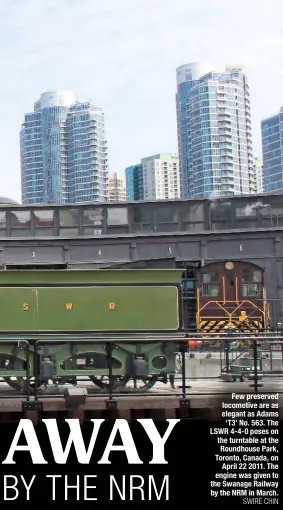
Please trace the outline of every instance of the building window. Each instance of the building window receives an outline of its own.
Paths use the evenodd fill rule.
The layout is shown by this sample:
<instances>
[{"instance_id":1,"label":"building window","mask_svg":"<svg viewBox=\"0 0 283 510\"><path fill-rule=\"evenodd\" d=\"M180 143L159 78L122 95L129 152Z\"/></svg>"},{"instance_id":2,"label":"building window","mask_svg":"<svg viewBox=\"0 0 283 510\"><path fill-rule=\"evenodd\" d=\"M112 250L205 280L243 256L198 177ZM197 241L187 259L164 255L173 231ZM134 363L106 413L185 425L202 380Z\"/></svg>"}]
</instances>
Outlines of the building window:
<instances>
[{"instance_id":1,"label":"building window","mask_svg":"<svg viewBox=\"0 0 283 510\"><path fill-rule=\"evenodd\" d=\"M68 227L66 228L60 228L60 236L65 237L75 237L79 236L79 227L77 228L72 227Z\"/></svg>"},{"instance_id":2,"label":"building window","mask_svg":"<svg viewBox=\"0 0 283 510\"><path fill-rule=\"evenodd\" d=\"M42 236L43 237L48 237L54 235L54 210L50 209L42 210L44 209L33 210L33 219L34 235L38 237Z\"/></svg>"},{"instance_id":3,"label":"building window","mask_svg":"<svg viewBox=\"0 0 283 510\"><path fill-rule=\"evenodd\" d=\"M60 226L59 235L65 237L75 237L80 235L80 219L81 209L71 209L65 208L63 209L59 209L59 224Z\"/></svg>"},{"instance_id":4,"label":"building window","mask_svg":"<svg viewBox=\"0 0 283 510\"><path fill-rule=\"evenodd\" d=\"M11 210L10 214L11 222L11 236L16 237L23 237L30 236L32 235L31 226L31 211L29 210Z\"/></svg>"},{"instance_id":5,"label":"building window","mask_svg":"<svg viewBox=\"0 0 283 510\"><path fill-rule=\"evenodd\" d=\"M83 225L86 226L98 226L102 225L103 221L103 209L101 208L93 208L89 209L84 209L83 212Z\"/></svg>"},{"instance_id":6,"label":"building window","mask_svg":"<svg viewBox=\"0 0 283 510\"><path fill-rule=\"evenodd\" d=\"M65 227L63 228L70 227L78 227L80 223L80 210L78 209L69 209L65 208L59 210L59 221L60 227Z\"/></svg>"},{"instance_id":7,"label":"building window","mask_svg":"<svg viewBox=\"0 0 283 510\"><path fill-rule=\"evenodd\" d=\"M26 228L31 226L31 211L29 210L12 210L11 213L11 228Z\"/></svg>"},{"instance_id":8,"label":"building window","mask_svg":"<svg viewBox=\"0 0 283 510\"><path fill-rule=\"evenodd\" d=\"M6 237L6 211L0 211L0 236Z\"/></svg>"},{"instance_id":9,"label":"building window","mask_svg":"<svg viewBox=\"0 0 283 510\"><path fill-rule=\"evenodd\" d=\"M47 228L54 227L54 210L50 209L45 210L41 209L42 210L34 210L33 213L33 223L35 228Z\"/></svg>"},{"instance_id":10,"label":"building window","mask_svg":"<svg viewBox=\"0 0 283 510\"><path fill-rule=\"evenodd\" d=\"M83 235L99 236L102 235L103 231L103 215L104 209L102 208L97 208L93 207L95 208L88 208L83 210Z\"/></svg>"},{"instance_id":11,"label":"building window","mask_svg":"<svg viewBox=\"0 0 283 510\"><path fill-rule=\"evenodd\" d=\"M85 236L91 236L98 237L102 235L103 233L102 229L97 228L93 227L92 228L88 227L84 227L83 234Z\"/></svg>"},{"instance_id":12,"label":"building window","mask_svg":"<svg viewBox=\"0 0 283 510\"><path fill-rule=\"evenodd\" d=\"M128 208L123 207L115 208L109 207L107 210L107 225L109 226L128 225Z\"/></svg>"}]
</instances>

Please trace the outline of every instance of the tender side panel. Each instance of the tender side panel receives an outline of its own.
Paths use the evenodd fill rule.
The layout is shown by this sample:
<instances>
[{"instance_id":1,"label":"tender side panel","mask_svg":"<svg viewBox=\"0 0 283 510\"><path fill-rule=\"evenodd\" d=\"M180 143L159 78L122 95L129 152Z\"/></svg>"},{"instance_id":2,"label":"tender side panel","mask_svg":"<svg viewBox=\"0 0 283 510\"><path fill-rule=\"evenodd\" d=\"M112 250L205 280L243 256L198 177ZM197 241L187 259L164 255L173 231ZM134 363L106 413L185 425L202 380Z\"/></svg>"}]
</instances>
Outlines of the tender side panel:
<instances>
[{"instance_id":1,"label":"tender side panel","mask_svg":"<svg viewBox=\"0 0 283 510\"><path fill-rule=\"evenodd\" d=\"M178 330L177 288L173 287L119 286L106 286L108 287L44 288L38 288L38 330L45 330L111 330L115 331L138 330Z\"/></svg>"},{"instance_id":2,"label":"tender side panel","mask_svg":"<svg viewBox=\"0 0 283 510\"><path fill-rule=\"evenodd\" d=\"M34 330L45 331L85 331L90 330L119 332L120 331L136 331L159 330L176 331L179 327L178 292L177 287L171 286L98 286L94 287L39 287L35 289L27 288L0 288L0 303L6 307L2 306L0 318L0 329L16 331Z\"/></svg>"},{"instance_id":3,"label":"tender side panel","mask_svg":"<svg viewBox=\"0 0 283 510\"><path fill-rule=\"evenodd\" d=\"M29 331L33 331L36 327L36 289L28 288L0 288L0 331L10 331L8 330L20 331L24 330Z\"/></svg>"}]
</instances>

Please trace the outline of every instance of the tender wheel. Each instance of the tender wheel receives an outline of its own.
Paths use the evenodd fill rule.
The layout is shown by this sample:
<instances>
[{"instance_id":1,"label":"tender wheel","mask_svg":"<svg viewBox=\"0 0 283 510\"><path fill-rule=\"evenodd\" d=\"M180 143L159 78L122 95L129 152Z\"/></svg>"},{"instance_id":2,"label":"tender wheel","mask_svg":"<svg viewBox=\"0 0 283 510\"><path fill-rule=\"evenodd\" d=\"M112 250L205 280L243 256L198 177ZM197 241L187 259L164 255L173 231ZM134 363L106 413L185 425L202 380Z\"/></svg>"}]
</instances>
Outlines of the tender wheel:
<instances>
[{"instance_id":1,"label":"tender wheel","mask_svg":"<svg viewBox=\"0 0 283 510\"><path fill-rule=\"evenodd\" d=\"M121 389L125 390L129 392L133 391L134 392L144 392L148 391L155 385L158 380L158 376L150 376L133 378L129 376L125 375L121 381L122 387ZM129 382L132 386L126 386Z\"/></svg>"},{"instance_id":2,"label":"tender wheel","mask_svg":"<svg viewBox=\"0 0 283 510\"><path fill-rule=\"evenodd\" d=\"M145 392L152 388L158 380L158 376L151 376L140 378L133 379L129 376L113 376L113 390L117 392L117 391L138 392ZM101 389L105 391L109 391L109 380L108 376L89 376L90 380L97 386ZM130 384L130 386L126 385Z\"/></svg>"},{"instance_id":3,"label":"tender wheel","mask_svg":"<svg viewBox=\"0 0 283 510\"><path fill-rule=\"evenodd\" d=\"M33 377L29 378L28 382L26 378L14 376L16 377L3 377L3 380L12 388L17 391L22 392L27 392L27 385L31 394L35 391L35 381ZM12 370L25 370L25 362L19 358L13 357L8 358L4 357L1 357L0 360L1 369ZM41 383L38 383L37 387L40 387Z\"/></svg>"},{"instance_id":4,"label":"tender wheel","mask_svg":"<svg viewBox=\"0 0 283 510\"><path fill-rule=\"evenodd\" d=\"M107 391L109 391L110 383L109 385L109 380L108 376L89 376L89 379L97 386L101 389ZM121 382L123 378L123 376L113 376L113 389L116 390L120 388Z\"/></svg>"}]
</instances>

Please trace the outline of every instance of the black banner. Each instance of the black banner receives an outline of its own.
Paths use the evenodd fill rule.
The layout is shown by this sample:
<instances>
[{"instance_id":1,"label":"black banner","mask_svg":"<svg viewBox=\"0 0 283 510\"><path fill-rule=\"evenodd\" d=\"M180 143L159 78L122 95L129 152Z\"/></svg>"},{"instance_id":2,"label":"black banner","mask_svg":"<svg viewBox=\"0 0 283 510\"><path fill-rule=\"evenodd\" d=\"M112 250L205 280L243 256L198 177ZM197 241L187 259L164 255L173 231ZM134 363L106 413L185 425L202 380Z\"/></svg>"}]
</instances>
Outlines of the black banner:
<instances>
[{"instance_id":1,"label":"black banner","mask_svg":"<svg viewBox=\"0 0 283 510\"><path fill-rule=\"evenodd\" d=\"M222 404L222 422L199 420L168 420L164 422L154 422L148 419L129 423L124 420L109 421L103 420L93 420L81 425L77 419L64 422L48 420L35 426L28 420L17 423L1 424L1 490L5 504L54 504L62 506L69 504L94 505L98 508L127 508L130 504L145 503L152 508L171 508L175 505L191 505L208 504L227 508L227 504L248 505L258 505L262 504L277 505L282 502L280 479L280 459L283 436L283 422L279 420L279 404L278 394L262 395L234 395L230 401ZM19 444L26 449L19 452Z\"/></svg>"}]
</instances>

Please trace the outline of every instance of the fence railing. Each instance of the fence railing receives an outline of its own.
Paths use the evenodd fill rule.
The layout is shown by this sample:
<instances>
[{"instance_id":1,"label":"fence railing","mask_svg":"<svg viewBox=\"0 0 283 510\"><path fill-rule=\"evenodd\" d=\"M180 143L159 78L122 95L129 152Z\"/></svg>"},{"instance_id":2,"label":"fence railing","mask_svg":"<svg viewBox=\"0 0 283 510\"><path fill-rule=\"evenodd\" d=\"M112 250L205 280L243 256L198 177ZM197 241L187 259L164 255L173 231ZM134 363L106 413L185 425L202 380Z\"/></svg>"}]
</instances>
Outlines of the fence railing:
<instances>
[{"instance_id":1,"label":"fence railing","mask_svg":"<svg viewBox=\"0 0 283 510\"><path fill-rule=\"evenodd\" d=\"M90 359L95 345L94 340L82 336L74 338L45 338L31 341L13 338L0 340L2 364L0 370L0 378L13 388L7 391L7 386L1 385L0 398L19 399L26 404L25 409L39 410L44 399L70 398L71 394L81 402L87 398L104 397L109 407L117 397L134 396L178 396L184 399L189 398L193 388L188 384L194 379L188 362L198 350L189 347L189 338L172 337L136 338L95 338L105 352L106 364L102 371L106 381L100 380L101 387L90 386L91 378L97 376L98 370L91 367L91 362L84 368L72 368L64 370L56 361L56 354L67 347L74 357L84 356L78 351L78 346L83 345L85 350L89 345L88 355ZM255 392L259 392L264 376L283 376L283 333L266 331L255 335L245 335L207 334L212 340L217 338L220 343L219 356L219 375L214 377L208 375L202 379L207 381L207 385L204 381L202 394L212 394L209 382L212 379L219 379L229 373L234 381L235 374L249 379ZM137 380L147 381L147 373L141 359L146 349L139 351L142 343L148 346L159 343L161 351L166 349L166 344L170 346L170 352L174 360L174 370L150 370L149 387L139 389L135 384ZM136 350L132 365L132 371L128 372L128 379L132 384L131 388L126 388L122 379L126 376L125 365L119 369L115 363L115 352L119 346L126 350L126 344L134 345ZM265 351L270 353L277 352L280 356L281 370L276 371L272 365L270 370L265 372L259 362L263 353L263 343L266 344ZM248 340L249 346L238 355L229 357L234 342ZM250 367L238 365L238 372L233 370L240 358L249 350ZM158 384L164 382L164 390L159 386L155 392L153 383ZM175 371L175 356L179 361L179 368ZM222 389L219 385L214 394L220 394ZM202 335L195 333L194 338L201 340ZM133 372L135 361L138 367L138 372ZM212 352L207 349L206 355L207 359ZM176 381L181 383L174 388ZM88 377L88 385L84 377Z\"/></svg>"}]
</instances>

